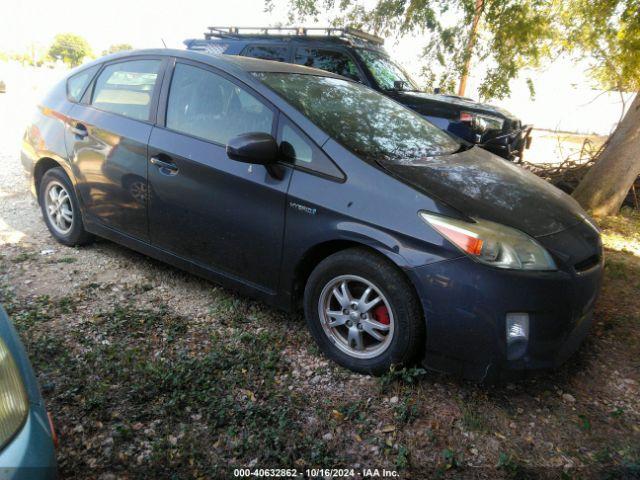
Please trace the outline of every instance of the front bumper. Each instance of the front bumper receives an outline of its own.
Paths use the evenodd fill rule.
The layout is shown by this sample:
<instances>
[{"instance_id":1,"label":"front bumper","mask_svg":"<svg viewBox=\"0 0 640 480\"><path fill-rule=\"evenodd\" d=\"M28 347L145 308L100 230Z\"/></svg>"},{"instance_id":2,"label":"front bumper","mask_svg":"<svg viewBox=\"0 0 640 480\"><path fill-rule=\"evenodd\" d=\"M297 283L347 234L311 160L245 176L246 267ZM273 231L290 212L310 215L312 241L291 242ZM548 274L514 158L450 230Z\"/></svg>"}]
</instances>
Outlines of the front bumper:
<instances>
[{"instance_id":1,"label":"front bumper","mask_svg":"<svg viewBox=\"0 0 640 480\"><path fill-rule=\"evenodd\" d=\"M35 404L31 408L25 423L21 429L4 449L0 453L0 480L8 479L15 480L53 480L57 478L57 468L54 447L47 414L41 405Z\"/></svg>"},{"instance_id":2,"label":"front bumper","mask_svg":"<svg viewBox=\"0 0 640 480\"><path fill-rule=\"evenodd\" d=\"M422 303L425 316L427 336L424 363L426 367L460 375L471 380L486 380L504 372L555 367L564 362L579 346L587 332L592 321L594 304L600 289L603 267L602 260L588 270L580 273L565 271L543 272L528 272L498 269L479 264L466 256L416 268L408 272L415 285ZM529 313L530 328L527 348L519 358L507 361L506 316L510 312Z\"/></svg>"},{"instance_id":3,"label":"front bumper","mask_svg":"<svg viewBox=\"0 0 640 480\"><path fill-rule=\"evenodd\" d=\"M0 480L8 479L15 480L47 480L57 478L57 473L54 442L54 434L39 389L35 375L32 369L26 352L17 333L0 305L0 335L10 351L20 372L29 400L29 408L27 416L23 425L0 451Z\"/></svg>"}]
</instances>

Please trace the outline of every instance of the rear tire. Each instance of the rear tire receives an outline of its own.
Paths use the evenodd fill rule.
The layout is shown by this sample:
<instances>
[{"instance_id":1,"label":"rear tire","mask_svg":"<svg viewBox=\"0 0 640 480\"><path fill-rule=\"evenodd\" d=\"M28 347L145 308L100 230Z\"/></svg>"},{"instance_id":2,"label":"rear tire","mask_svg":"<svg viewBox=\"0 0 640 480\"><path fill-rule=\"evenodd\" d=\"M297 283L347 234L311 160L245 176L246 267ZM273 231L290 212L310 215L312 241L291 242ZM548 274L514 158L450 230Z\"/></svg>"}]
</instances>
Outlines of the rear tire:
<instances>
[{"instance_id":1,"label":"rear tire","mask_svg":"<svg viewBox=\"0 0 640 480\"><path fill-rule=\"evenodd\" d=\"M304 309L308 328L320 348L326 356L348 369L361 373L379 375L389 371L391 366L409 365L416 360L424 347L425 323L417 296L411 284L397 267L380 255L361 248L353 248L336 253L323 260L312 272L307 282L304 295Z\"/></svg>"},{"instance_id":2,"label":"rear tire","mask_svg":"<svg viewBox=\"0 0 640 480\"><path fill-rule=\"evenodd\" d=\"M46 171L40 182L39 191L39 202L45 223L53 237L60 243L69 246L78 246L87 244L93 241L94 237L86 231L83 224L81 211L72 185L68 177L62 168L58 167Z\"/></svg>"}]
</instances>

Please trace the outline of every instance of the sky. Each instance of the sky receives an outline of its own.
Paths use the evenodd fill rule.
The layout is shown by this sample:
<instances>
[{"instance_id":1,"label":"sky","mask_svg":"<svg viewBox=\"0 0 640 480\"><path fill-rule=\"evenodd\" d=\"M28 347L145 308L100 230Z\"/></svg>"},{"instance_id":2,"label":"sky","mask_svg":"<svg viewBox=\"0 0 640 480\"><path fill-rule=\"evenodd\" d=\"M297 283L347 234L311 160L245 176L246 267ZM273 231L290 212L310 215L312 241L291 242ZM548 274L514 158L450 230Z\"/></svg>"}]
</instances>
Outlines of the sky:
<instances>
[{"instance_id":1,"label":"sky","mask_svg":"<svg viewBox=\"0 0 640 480\"><path fill-rule=\"evenodd\" d=\"M22 53L31 50L45 52L57 33L70 32L86 37L96 56L113 44L128 43L136 48L161 47L183 48L183 39L201 37L207 26L266 26L287 22L287 0L276 0L276 8L271 12L265 12L264 0L110 0L106 2L74 2L55 0L2 0L2 14L0 18L0 51ZM559 61L542 71L527 72L512 84L513 94L507 99L494 102L518 115L523 121L543 128L605 134L610 133L621 112L620 96L616 93L605 94L592 88L582 66L576 66L569 62ZM398 40L387 39L385 46L394 58L415 75L420 69L419 53L426 41L418 36ZM477 86L484 66L476 64L466 95L477 98ZM535 101L531 100L524 79L527 75L533 79L537 92ZM308 22L303 26L328 26L328 17L320 18L317 25Z\"/></svg>"}]
</instances>

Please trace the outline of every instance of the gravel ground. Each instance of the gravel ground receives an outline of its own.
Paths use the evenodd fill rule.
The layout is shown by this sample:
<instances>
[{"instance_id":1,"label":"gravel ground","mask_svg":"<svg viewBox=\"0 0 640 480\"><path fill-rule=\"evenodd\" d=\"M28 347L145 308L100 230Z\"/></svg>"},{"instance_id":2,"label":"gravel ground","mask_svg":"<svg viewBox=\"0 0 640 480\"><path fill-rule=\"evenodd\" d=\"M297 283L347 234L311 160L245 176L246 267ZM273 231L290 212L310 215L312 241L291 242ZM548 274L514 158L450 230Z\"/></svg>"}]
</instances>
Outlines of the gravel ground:
<instances>
[{"instance_id":1,"label":"gravel ground","mask_svg":"<svg viewBox=\"0 0 640 480\"><path fill-rule=\"evenodd\" d=\"M61 442L58 455L62 478L230 478L234 467L318 468L323 467L353 468L360 476L363 468L388 468L403 478L452 477L487 478L557 477L580 478L603 476L636 478L640 471L640 298L640 216L631 213L605 222L608 266L594 330L578 354L560 371L539 373L522 382L484 387L414 369L391 372L380 379L356 375L327 362L314 347L300 315L287 315L104 240L83 248L66 248L51 240L22 174L13 137L0 140L0 298L16 324L37 371L47 403L57 422Z\"/></svg>"}]
</instances>

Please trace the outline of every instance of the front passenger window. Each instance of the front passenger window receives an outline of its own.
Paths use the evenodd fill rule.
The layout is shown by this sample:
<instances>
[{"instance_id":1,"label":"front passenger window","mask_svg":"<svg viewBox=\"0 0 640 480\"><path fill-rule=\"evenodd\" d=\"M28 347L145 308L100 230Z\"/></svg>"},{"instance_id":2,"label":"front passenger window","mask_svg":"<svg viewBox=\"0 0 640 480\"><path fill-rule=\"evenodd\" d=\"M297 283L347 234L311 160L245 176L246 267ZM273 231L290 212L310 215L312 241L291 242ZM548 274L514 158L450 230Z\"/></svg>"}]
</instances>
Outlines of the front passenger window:
<instances>
[{"instance_id":1,"label":"front passenger window","mask_svg":"<svg viewBox=\"0 0 640 480\"><path fill-rule=\"evenodd\" d=\"M232 138L240 134L252 132L272 133L273 111L254 96L227 79L210 71L194 66L178 63L175 67L170 89L166 117L166 128L224 145Z\"/></svg>"}]
</instances>

